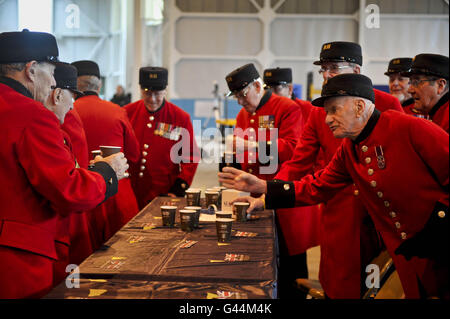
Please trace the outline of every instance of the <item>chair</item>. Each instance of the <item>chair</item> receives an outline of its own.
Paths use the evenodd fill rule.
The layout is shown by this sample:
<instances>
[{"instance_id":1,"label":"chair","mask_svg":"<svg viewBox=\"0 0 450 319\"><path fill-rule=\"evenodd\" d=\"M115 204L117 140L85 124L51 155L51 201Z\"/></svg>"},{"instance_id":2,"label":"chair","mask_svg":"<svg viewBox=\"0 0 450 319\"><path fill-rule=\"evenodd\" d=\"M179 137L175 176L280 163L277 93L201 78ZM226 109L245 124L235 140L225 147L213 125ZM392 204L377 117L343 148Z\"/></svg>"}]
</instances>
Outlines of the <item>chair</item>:
<instances>
[{"instance_id":1,"label":"chair","mask_svg":"<svg viewBox=\"0 0 450 319\"><path fill-rule=\"evenodd\" d=\"M385 249L379 255L372 260L371 264L374 264L378 266L380 270L379 275L380 276L379 281L380 285L378 289L374 287L368 289L364 293L362 299L401 299L403 295L403 290L396 270L391 257ZM295 279L297 288L307 293L310 298L315 299L325 299L325 294L318 280L311 280L303 278Z\"/></svg>"}]
</instances>

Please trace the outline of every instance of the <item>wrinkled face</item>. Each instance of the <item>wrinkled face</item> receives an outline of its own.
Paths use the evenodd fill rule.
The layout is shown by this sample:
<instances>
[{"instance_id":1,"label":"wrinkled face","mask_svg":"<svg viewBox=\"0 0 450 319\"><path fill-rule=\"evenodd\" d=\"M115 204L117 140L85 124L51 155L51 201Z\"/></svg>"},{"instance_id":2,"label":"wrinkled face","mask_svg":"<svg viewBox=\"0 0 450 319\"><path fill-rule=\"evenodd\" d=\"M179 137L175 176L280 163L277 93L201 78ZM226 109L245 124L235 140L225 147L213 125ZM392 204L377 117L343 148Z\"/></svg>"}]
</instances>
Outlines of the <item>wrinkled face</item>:
<instances>
[{"instance_id":1,"label":"wrinkled face","mask_svg":"<svg viewBox=\"0 0 450 319\"><path fill-rule=\"evenodd\" d=\"M408 91L414 99L415 103L414 108L422 112L426 113L430 111L439 99L438 95L440 91L437 83L435 78L422 75L412 75L410 78L410 85Z\"/></svg>"},{"instance_id":2,"label":"wrinkled face","mask_svg":"<svg viewBox=\"0 0 450 319\"><path fill-rule=\"evenodd\" d=\"M325 62L321 64L321 68L318 72L323 76L324 84L330 79L337 75L341 74L350 73L359 73L359 69L357 69L352 66L350 66L348 62Z\"/></svg>"},{"instance_id":3,"label":"wrinkled face","mask_svg":"<svg viewBox=\"0 0 450 319\"><path fill-rule=\"evenodd\" d=\"M56 84L55 80L53 75L55 67L53 64L47 63L36 63L33 68L33 84L34 86L32 94L34 99L44 104L48 98L53 88Z\"/></svg>"},{"instance_id":4,"label":"wrinkled face","mask_svg":"<svg viewBox=\"0 0 450 319\"><path fill-rule=\"evenodd\" d=\"M260 102L261 98L259 94L262 89L262 87L259 82L253 82L243 89L235 94L234 93L234 98L237 100L238 104L242 106L247 112L251 113L255 112L255 111L258 106Z\"/></svg>"},{"instance_id":5,"label":"wrinkled face","mask_svg":"<svg viewBox=\"0 0 450 319\"><path fill-rule=\"evenodd\" d=\"M51 111L56 115L61 124L63 124L66 115L69 111L73 109L73 106L75 98L75 94L70 91L66 89L57 88L52 90L45 104L44 105Z\"/></svg>"},{"instance_id":6,"label":"wrinkled face","mask_svg":"<svg viewBox=\"0 0 450 319\"><path fill-rule=\"evenodd\" d=\"M408 92L409 86L409 78L401 76L400 73L396 73L389 75L389 89L391 94L396 97L402 102L410 98L411 98L411 96Z\"/></svg>"},{"instance_id":7,"label":"wrinkled face","mask_svg":"<svg viewBox=\"0 0 450 319\"><path fill-rule=\"evenodd\" d=\"M356 115L355 104L356 99L349 97L338 97L326 99L324 105L324 109L327 115L325 121L330 128L335 138L340 138L353 137L357 136L359 132L357 128L357 124L358 124Z\"/></svg>"},{"instance_id":8,"label":"wrinkled face","mask_svg":"<svg viewBox=\"0 0 450 319\"><path fill-rule=\"evenodd\" d=\"M141 89L141 95L144 102L145 106L148 110L152 112L158 110L161 106L166 96L166 90L154 91L147 89Z\"/></svg>"}]
</instances>

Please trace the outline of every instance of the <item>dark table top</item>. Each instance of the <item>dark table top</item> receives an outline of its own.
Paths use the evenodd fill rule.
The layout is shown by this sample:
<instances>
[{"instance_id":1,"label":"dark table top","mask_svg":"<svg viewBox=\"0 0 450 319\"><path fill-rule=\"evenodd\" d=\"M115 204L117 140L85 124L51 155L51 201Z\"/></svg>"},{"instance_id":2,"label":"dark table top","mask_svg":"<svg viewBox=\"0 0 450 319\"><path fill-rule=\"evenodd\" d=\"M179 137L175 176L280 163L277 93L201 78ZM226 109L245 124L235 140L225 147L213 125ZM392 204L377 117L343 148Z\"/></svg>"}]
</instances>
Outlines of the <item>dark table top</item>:
<instances>
[{"instance_id":1,"label":"dark table top","mask_svg":"<svg viewBox=\"0 0 450 319\"><path fill-rule=\"evenodd\" d=\"M253 219L246 222L233 221L231 241L224 244L218 243L215 222L200 221L199 228L189 233L182 231L179 226L179 209L185 208L186 200L181 198L157 197L140 212L97 251L86 259L80 266L80 288L67 288L65 282L56 287L46 298L165 298L171 299L232 298L276 298L276 271L275 232L273 211L258 212ZM160 209L162 205L178 206L175 228L163 227ZM186 249L182 245L191 240L196 243ZM247 233L252 237L243 237Z\"/></svg>"}]
</instances>

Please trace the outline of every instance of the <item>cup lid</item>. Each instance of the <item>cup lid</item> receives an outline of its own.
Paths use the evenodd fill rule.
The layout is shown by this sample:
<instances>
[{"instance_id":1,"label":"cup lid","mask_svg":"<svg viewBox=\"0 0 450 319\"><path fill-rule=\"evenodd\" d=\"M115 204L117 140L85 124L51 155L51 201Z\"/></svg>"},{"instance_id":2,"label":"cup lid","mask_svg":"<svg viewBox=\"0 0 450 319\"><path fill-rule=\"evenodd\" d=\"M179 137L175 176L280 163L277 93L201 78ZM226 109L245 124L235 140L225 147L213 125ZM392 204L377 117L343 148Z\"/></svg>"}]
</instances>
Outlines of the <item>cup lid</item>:
<instances>
[{"instance_id":1,"label":"cup lid","mask_svg":"<svg viewBox=\"0 0 450 319\"><path fill-rule=\"evenodd\" d=\"M184 209L189 210L195 210L202 209L202 207L198 206L188 206L184 207Z\"/></svg>"},{"instance_id":2,"label":"cup lid","mask_svg":"<svg viewBox=\"0 0 450 319\"><path fill-rule=\"evenodd\" d=\"M161 206L161 209L177 209L177 206Z\"/></svg>"},{"instance_id":3,"label":"cup lid","mask_svg":"<svg viewBox=\"0 0 450 319\"><path fill-rule=\"evenodd\" d=\"M233 204L233 205L242 206L247 206L248 205L249 207L250 203L246 202L236 202L234 203Z\"/></svg>"},{"instance_id":4,"label":"cup lid","mask_svg":"<svg viewBox=\"0 0 450 319\"><path fill-rule=\"evenodd\" d=\"M196 211L194 210L190 210L185 209L178 211L181 213L196 213Z\"/></svg>"},{"instance_id":5,"label":"cup lid","mask_svg":"<svg viewBox=\"0 0 450 319\"><path fill-rule=\"evenodd\" d=\"M216 218L216 221L221 222L233 222L233 219L231 218Z\"/></svg>"},{"instance_id":6,"label":"cup lid","mask_svg":"<svg viewBox=\"0 0 450 319\"><path fill-rule=\"evenodd\" d=\"M194 193L201 192L201 190L196 188L190 188L185 191L188 193Z\"/></svg>"},{"instance_id":7,"label":"cup lid","mask_svg":"<svg viewBox=\"0 0 450 319\"><path fill-rule=\"evenodd\" d=\"M103 148L115 148L113 149L117 148L121 148L121 146L108 146L102 145L98 147Z\"/></svg>"}]
</instances>

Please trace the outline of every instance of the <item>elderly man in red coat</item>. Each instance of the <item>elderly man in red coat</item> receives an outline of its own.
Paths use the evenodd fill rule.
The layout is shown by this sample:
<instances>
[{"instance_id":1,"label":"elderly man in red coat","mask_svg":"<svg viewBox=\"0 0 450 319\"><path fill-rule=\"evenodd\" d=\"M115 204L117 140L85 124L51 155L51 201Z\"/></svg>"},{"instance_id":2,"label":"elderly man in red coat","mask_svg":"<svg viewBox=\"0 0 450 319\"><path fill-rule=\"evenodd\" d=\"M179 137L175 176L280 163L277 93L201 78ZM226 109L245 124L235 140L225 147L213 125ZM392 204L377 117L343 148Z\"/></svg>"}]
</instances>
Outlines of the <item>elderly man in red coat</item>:
<instances>
[{"instance_id":1,"label":"elderly man in red coat","mask_svg":"<svg viewBox=\"0 0 450 319\"><path fill-rule=\"evenodd\" d=\"M119 146L131 164L137 162L139 157L139 146L132 127L124 110L116 104L100 99L98 95L101 87L100 71L98 64L93 61L83 60L71 63L78 69L78 89L85 94L75 101L74 107L82 120L87 140L89 154L101 146ZM118 193L95 210L91 217L91 225L94 232L93 241L96 249L116 232L133 217L139 212L135 195L132 189L130 180L127 178L120 181Z\"/></svg>"},{"instance_id":2,"label":"elderly man in red coat","mask_svg":"<svg viewBox=\"0 0 450 319\"><path fill-rule=\"evenodd\" d=\"M399 99L405 113L410 114L415 116L419 116L422 114L420 112L414 109L414 100L409 92L408 94L409 86L409 78L401 74L410 70L412 63L412 58L406 57L398 57L390 60L387 71L384 74L389 77L389 90L392 95Z\"/></svg>"},{"instance_id":3,"label":"elderly man in red coat","mask_svg":"<svg viewBox=\"0 0 450 319\"><path fill-rule=\"evenodd\" d=\"M276 214L279 227L279 240L280 260L279 264L280 274L279 283L289 286L287 294L280 293L280 297L287 296L291 298L298 296L299 290L294 284L296 279L301 278L308 278L308 272L306 256L306 250L319 244L320 216L320 205L315 205L308 207L298 207L291 209L277 209ZM299 99L294 95L293 91L292 68L277 68L264 69L263 77L265 89L270 89L277 95L289 98L295 102L300 109L302 117L302 127L306 124L309 115L313 107L310 102Z\"/></svg>"},{"instance_id":4,"label":"elderly man in red coat","mask_svg":"<svg viewBox=\"0 0 450 319\"><path fill-rule=\"evenodd\" d=\"M232 168L225 168L221 178L225 185L258 193L266 194L265 203L268 208L308 205L329 199L348 185L355 184L367 209L383 239L389 253L392 257L404 289L407 298L449 297L449 226L448 219L449 153L448 134L441 128L424 119L407 116L398 112L379 112L373 104L375 100L370 79L362 75L344 74L329 80L322 90L322 96L311 103L316 106L323 106L327 115L326 122L335 137L344 139L332 160L323 170L293 182L275 180L267 182ZM252 208L263 207L263 200L253 200ZM343 227L350 220L343 219L336 227ZM405 165L404 157L409 160Z\"/></svg>"},{"instance_id":5,"label":"elderly man in red coat","mask_svg":"<svg viewBox=\"0 0 450 319\"><path fill-rule=\"evenodd\" d=\"M21 32L6 32L0 34L0 46L7 49L0 51L0 129L4 138L0 144L0 177L2 181L0 195L0 298L22 298L41 297L50 290L53 284L54 264L59 258L57 250L58 230L58 220L61 215L93 208L117 192L117 180L122 178L128 166L122 153L95 162L90 170L77 168L72 154L64 144L64 137L60 127L60 120L52 112L43 106L55 84L53 73L58 54L56 39L51 34L25 31Z\"/></svg>"},{"instance_id":6,"label":"elderly man in red coat","mask_svg":"<svg viewBox=\"0 0 450 319\"><path fill-rule=\"evenodd\" d=\"M331 298L358 298L363 294L365 287L360 272L364 273L366 264L376 255L380 248L380 244L372 222L357 196L358 191L352 184L324 204L321 219L320 241L321 251L319 278L326 295ZM331 160L342 141L335 138L329 128L325 123L325 112L319 108L313 108L295 149L291 160L283 164L276 178L290 180L295 180L326 166ZM321 66L319 72L323 77L325 83L335 75L347 73L359 73L362 65L362 50L359 44L350 42L332 42L323 44L319 60L313 63ZM403 111L398 99L385 92L374 90L375 100L380 111L392 110ZM337 224L344 218L348 218L348 214L344 216L344 212L351 212L354 216L352 223L348 223L346 228L335 228Z\"/></svg>"},{"instance_id":7,"label":"elderly man in red coat","mask_svg":"<svg viewBox=\"0 0 450 319\"><path fill-rule=\"evenodd\" d=\"M448 134L449 130L449 57L436 54L420 54L415 56L410 71L402 73L410 79L410 85L408 91L415 100L414 108L420 112L427 115L430 120L444 129Z\"/></svg>"},{"instance_id":8,"label":"elderly man in red coat","mask_svg":"<svg viewBox=\"0 0 450 319\"><path fill-rule=\"evenodd\" d=\"M174 104L166 100L166 91L168 75L168 69L155 67L140 67L139 83L141 87L142 99L124 107L137 136L140 152L139 161L130 165L131 179L140 210L158 196L165 195L183 197L194 177L200 158L200 153L196 143L191 120L189 114Z\"/></svg>"}]
</instances>

